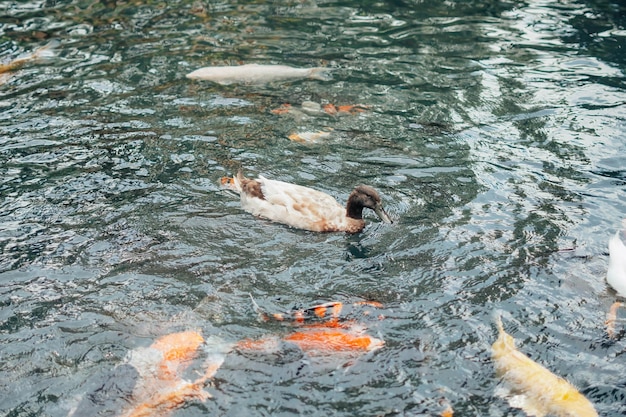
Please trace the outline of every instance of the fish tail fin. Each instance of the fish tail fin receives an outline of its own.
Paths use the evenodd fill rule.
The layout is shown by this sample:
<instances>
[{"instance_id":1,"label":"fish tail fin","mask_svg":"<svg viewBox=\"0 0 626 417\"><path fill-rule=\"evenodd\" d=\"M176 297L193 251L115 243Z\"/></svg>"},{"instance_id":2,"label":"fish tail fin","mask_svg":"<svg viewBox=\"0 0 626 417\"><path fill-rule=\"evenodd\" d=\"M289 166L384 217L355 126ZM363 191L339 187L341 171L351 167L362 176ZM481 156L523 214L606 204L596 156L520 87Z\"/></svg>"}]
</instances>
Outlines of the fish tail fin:
<instances>
[{"instance_id":1,"label":"fish tail fin","mask_svg":"<svg viewBox=\"0 0 626 417\"><path fill-rule=\"evenodd\" d=\"M54 39L49 42L45 45L39 48L33 52L33 58L41 59L44 58L51 58L57 55L56 49L60 45L60 41Z\"/></svg>"},{"instance_id":2,"label":"fish tail fin","mask_svg":"<svg viewBox=\"0 0 626 417\"><path fill-rule=\"evenodd\" d=\"M203 351L207 354L207 358L211 355L215 355L216 361L222 356L230 352L233 348L234 344L225 340L218 336L214 335L210 335L205 338L202 347Z\"/></svg>"},{"instance_id":3,"label":"fish tail fin","mask_svg":"<svg viewBox=\"0 0 626 417\"><path fill-rule=\"evenodd\" d=\"M233 350L234 344L226 341L217 336L212 335L206 338L202 348L206 355L203 367L205 371L203 375L194 382L197 384L201 384L213 377L224 362L227 354Z\"/></svg>"},{"instance_id":4,"label":"fish tail fin","mask_svg":"<svg viewBox=\"0 0 626 417\"><path fill-rule=\"evenodd\" d=\"M515 349L515 339L505 331L501 317L501 312L496 310L494 317L495 324L498 329L498 337L496 341L493 346L496 350L496 344L501 351L511 350L509 349Z\"/></svg>"},{"instance_id":5,"label":"fish tail fin","mask_svg":"<svg viewBox=\"0 0 626 417\"><path fill-rule=\"evenodd\" d=\"M494 321L498 330L499 334L505 333L502 320L501 316L501 312L498 311L494 313Z\"/></svg>"},{"instance_id":6,"label":"fish tail fin","mask_svg":"<svg viewBox=\"0 0 626 417\"><path fill-rule=\"evenodd\" d=\"M333 70L330 68L319 67L317 68L313 68L310 73L309 78L324 81L329 81L333 79L331 72Z\"/></svg>"},{"instance_id":7,"label":"fish tail fin","mask_svg":"<svg viewBox=\"0 0 626 417\"><path fill-rule=\"evenodd\" d=\"M251 300L253 307L254 311L256 312L258 316L260 321L265 322L269 321L272 318L264 311L263 311L253 298L252 294L248 293Z\"/></svg>"}]
</instances>

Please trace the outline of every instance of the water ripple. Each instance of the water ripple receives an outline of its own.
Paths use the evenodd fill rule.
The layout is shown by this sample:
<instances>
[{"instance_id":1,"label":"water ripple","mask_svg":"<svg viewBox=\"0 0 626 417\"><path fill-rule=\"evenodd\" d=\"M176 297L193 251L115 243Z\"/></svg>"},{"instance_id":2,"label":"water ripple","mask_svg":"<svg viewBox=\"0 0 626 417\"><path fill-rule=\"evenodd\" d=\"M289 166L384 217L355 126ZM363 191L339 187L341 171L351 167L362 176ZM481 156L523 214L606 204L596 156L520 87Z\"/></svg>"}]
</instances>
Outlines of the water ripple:
<instances>
[{"instance_id":1,"label":"water ripple","mask_svg":"<svg viewBox=\"0 0 626 417\"><path fill-rule=\"evenodd\" d=\"M54 57L27 62L4 76L0 90L0 337L3 364L0 409L16 416L41 414L60 416L98 385L93 381L122 363L127 353L168 332L192 328L233 343L244 338L279 337L292 329L288 324L259 322L249 295L267 311L286 311L332 300L377 300L385 305L374 314L350 315L386 342L385 348L348 363L337 358L311 358L290 344L266 353L232 352L209 388L214 399L185 408L184 413L283 415L324 413L335 415L437 415L449 403L458 415L502 415L511 410L498 396L488 349L494 338L493 310L502 311L521 351L577 384L602 415L619 415L623 407L622 339L607 341L602 322L614 296L604 281L607 239L624 216L625 186L624 7L600 2L388 2L284 1L261 3L221 1L208 3L180 0L161 4L134 2L1 2L2 63L26 55L52 38L60 41ZM237 197L220 189L218 180L239 170L307 185L345 201L354 185L365 182L378 189L395 224L382 224L368 212L364 233L320 235L261 220L242 211ZM222 86L184 78L186 73L203 66L242 63L284 64L298 67L325 66L333 69L331 81L301 80L283 84ZM323 105L361 105L365 111L352 115L278 115L271 112L287 103L297 108L310 101ZM291 133L333 131L326 140L315 143L290 142Z\"/></svg>"}]
</instances>

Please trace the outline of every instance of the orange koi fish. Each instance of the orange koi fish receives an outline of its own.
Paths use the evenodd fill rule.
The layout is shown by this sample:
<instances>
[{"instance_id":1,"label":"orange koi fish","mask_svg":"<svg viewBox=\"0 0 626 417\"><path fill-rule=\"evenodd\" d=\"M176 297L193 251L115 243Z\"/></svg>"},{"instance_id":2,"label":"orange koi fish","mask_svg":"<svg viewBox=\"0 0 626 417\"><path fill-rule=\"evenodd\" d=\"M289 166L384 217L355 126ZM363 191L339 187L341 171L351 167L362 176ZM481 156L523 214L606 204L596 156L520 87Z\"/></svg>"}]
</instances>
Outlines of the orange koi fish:
<instances>
[{"instance_id":1,"label":"orange koi fish","mask_svg":"<svg viewBox=\"0 0 626 417\"><path fill-rule=\"evenodd\" d=\"M499 316L496 322L499 332L498 339L492 344L492 356L495 366L497 375L510 387L512 392L516 394L508 399L511 407L520 408L530 416L542 417L548 415L552 415L560 417L597 417L598 415L591 402L566 380L557 376L516 349L514 338L505 332Z\"/></svg>"},{"instance_id":2,"label":"orange koi fish","mask_svg":"<svg viewBox=\"0 0 626 417\"><path fill-rule=\"evenodd\" d=\"M379 349L384 346L384 341L373 337L359 331L341 329L332 327L328 328L312 327L307 328L307 329L287 335L283 340L296 344L301 350L310 354L322 354L334 352L367 352Z\"/></svg>"},{"instance_id":3,"label":"orange koi fish","mask_svg":"<svg viewBox=\"0 0 626 417\"><path fill-rule=\"evenodd\" d=\"M304 352L310 355L319 356L327 355L344 352L345 353L364 353L378 350L384 346L384 341L373 337L356 328L340 328L330 325L329 327L315 326L306 326L303 330L291 333L282 338L282 341L294 344ZM280 340L273 337L254 340L245 339L238 342L235 346L236 349L243 350L254 350L271 351L276 350Z\"/></svg>"},{"instance_id":4,"label":"orange koi fish","mask_svg":"<svg viewBox=\"0 0 626 417\"><path fill-rule=\"evenodd\" d=\"M59 43L58 41L51 41L46 45L37 49L32 53L22 57L17 58L5 64L0 64L0 74L15 70L27 63L34 60L48 56L53 56L54 53L53 50Z\"/></svg>"},{"instance_id":5,"label":"orange koi fish","mask_svg":"<svg viewBox=\"0 0 626 417\"><path fill-rule=\"evenodd\" d=\"M286 114L293 110L291 104L287 103L284 103L279 107L270 111L274 114L281 115Z\"/></svg>"},{"instance_id":6,"label":"orange koi fish","mask_svg":"<svg viewBox=\"0 0 626 417\"><path fill-rule=\"evenodd\" d=\"M358 113L365 112L370 106L358 105L341 105L337 106L333 104L329 103L325 105L324 104L323 109L327 114L332 115L338 115L351 114L353 115Z\"/></svg>"},{"instance_id":7,"label":"orange koi fish","mask_svg":"<svg viewBox=\"0 0 626 417\"><path fill-rule=\"evenodd\" d=\"M624 303L617 301L612 304L607 315L607 318L605 322L606 330L608 337L612 339L616 336L615 331L615 324L617 317L617 311L620 307L624 307Z\"/></svg>"},{"instance_id":8,"label":"orange koi fish","mask_svg":"<svg viewBox=\"0 0 626 417\"><path fill-rule=\"evenodd\" d=\"M339 316L343 308L343 302L330 302L285 314L281 313L269 314L262 311L252 298L255 309L263 321L275 320L282 321L291 318L295 324L301 326L302 330L291 333L282 338L283 341L295 344L303 351L309 354L320 355L336 352L366 352L376 350L384 346L384 341L368 335L361 326L356 325L352 322L339 322ZM266 338L258 340L243 340L237 343L236 348L250 350L263 350L274 349L277 343L276 338ZM357 302L353 305L368 305L376 307L382 306L379 302ZM304 324L305 320L312 318L326 320L320 323Z\"/></svg>"},{"instance_id":9,"label":"orange koi fish","mask_svg":"<svg viewBox=\"0 0 626 417\"><path fill-rule=\"evenodd\" d=\"M187 331L185 332L175 333L160 337L149 347L158 351L162 354L162 358L157 367L158 372L157 377L163 380L173 380L188 366L190 361L195 357L198 349L204 341L203 337L198 333L194 331Z\"/></svg>"}]
</instances>

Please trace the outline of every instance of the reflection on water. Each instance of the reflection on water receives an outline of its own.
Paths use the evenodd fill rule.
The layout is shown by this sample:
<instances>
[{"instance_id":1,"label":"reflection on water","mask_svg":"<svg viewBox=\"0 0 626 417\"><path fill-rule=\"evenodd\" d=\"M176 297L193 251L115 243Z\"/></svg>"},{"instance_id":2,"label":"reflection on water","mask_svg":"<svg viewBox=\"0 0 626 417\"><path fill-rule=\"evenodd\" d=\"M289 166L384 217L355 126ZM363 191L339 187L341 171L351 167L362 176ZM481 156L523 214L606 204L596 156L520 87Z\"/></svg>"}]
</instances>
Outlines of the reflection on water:
<instances>
[{"instance_id":1,"label":"reflection on water","mask_svg":"<svg viewBox=\"0 0 626 417\"><path fill-rule=\"evenodd\" d=\"M624 414L623 338L609 341L603 333L605 314L616 297L604 281L607 242L626 215L624 48L626 8L618 2L577 1L477 2L321 2L309 1L247 2L85 2L0 2L0 62L7 63L58 39L55 57L25 62L0 84L0 375L0 409L9 416L64 415L93 387L93 375L104 375L123 362L127 354L170 332L192 329L232 342L280 333L282 328L258 321L248 293L267 311L282 311L328 301L377 300L385 320L362 316L371 334L386 341L385 347L347 366L318 366L289 348L274 356L230 354L209 387L213 400L191 403L176 414L271 415L319 414L346 415L438 415L449 403L458 415L502 415L515 412L494 393L498 385L488 351L496 336L493 310L508 312L507 328L525 354L575 384L603 416ZM236 197L219 188L219 179L239 170L317 188L344 202L355 185L364 182L378 189L395 224L386 226L370 215L360 235L317 234L289 229L243 213ZM222 86L184 78L187 73L204 66L252 63L333 68L333 80ZM367 106L366 111L340 116L325 114L275 114L274 109L308 103ZM333 132L314 143L290 141L292 133Z\"/></svg>"}]
</instances>

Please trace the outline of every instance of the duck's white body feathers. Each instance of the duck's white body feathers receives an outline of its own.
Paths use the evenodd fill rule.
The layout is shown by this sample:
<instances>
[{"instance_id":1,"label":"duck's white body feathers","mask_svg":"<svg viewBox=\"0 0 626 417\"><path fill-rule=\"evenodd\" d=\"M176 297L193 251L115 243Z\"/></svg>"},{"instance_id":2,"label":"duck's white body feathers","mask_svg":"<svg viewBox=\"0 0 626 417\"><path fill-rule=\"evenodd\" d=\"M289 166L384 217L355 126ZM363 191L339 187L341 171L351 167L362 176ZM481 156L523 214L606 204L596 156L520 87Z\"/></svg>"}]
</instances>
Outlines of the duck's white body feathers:
<instances>
[{"instance_id":1,"label":"duck's white body feathers","mask_svg":"<svg viewBox=\"0 0 626 417\"><path fill-rule=\"evenodd\" d=\"M234 178L235 188L240 194L242 208L251 214L288 225L297 228L320 232L340 231L355 232L360 231L364 225L364 220L353 219L346 216L346 208L342 206L330 195L307 187L281 181L271 180L261 176L254 180L260 185L263 198L253 191L246 190L245 180L240 175Z\"/></svg>"},{"instance_id":2,"label":"duck's white body feathers","mask_svg":"<svg viewBox=\"0 0 626 417\"><path fill-rule=\"evenodd\" d=\"M332 197L325 193L306 187L281 181L273 180L260 176L256 179L246 179L240 171L235 178L223 178L222 183L240 194L241 203L244 210L254 215L301 229L319 232L329 232L342 231L350 233L355 233L361 231L365 224L362 215L363 208L371 208L385 222L392 222L383 208L378 193L371 187L364 185L357 186L350 195L346 206L342 206Z\"/></svg>"},{"instance_id":3,"label":"duck's white body feathers","mask_svg":"<svg viewBox=\"0 0 626 417\"><path fill-rule=\"evenodd\" d=\"M607 272L607 281L610 286L615 289L619 296L626 298L626 220L624 220L622 230L619 230L609 241L609 264Z\"/></svg>"}]
</instances>

